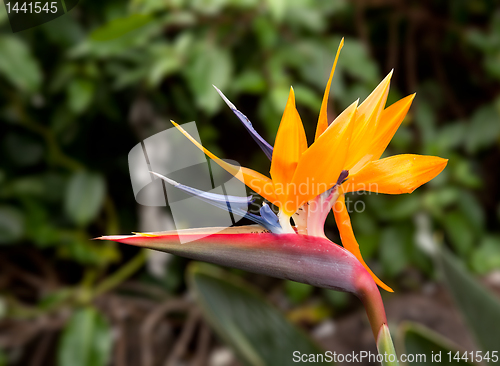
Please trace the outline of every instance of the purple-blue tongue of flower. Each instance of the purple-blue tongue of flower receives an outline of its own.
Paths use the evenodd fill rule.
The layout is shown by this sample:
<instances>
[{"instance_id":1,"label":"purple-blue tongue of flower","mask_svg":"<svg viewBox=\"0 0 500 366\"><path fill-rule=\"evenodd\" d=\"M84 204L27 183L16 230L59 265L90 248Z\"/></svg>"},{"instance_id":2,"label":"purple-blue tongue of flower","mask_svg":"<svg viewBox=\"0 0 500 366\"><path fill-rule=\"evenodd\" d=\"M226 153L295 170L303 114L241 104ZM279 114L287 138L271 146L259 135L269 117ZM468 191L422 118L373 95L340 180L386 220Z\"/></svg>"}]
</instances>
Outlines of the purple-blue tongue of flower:
<instances>
[{"instance_id":1,"label":"purple-blue tongue of flower","mask_svg":"<svg viewBox=\"0 0 500 366\"><path fill-rule=\"evenodd\" d=\"M257 143L269 159L272 160L273 148L254 128L248 117L238 110L218 88L214 86L214 87L219 94L232 111L238 117L252 137Z\"/></svg>"},{"instance_id":2,"label":"purple-blue tongue of flower","mask_svg":"<svg viewBox=\"0 0 500 366\"><path fill-rule=\"evenodd\" d=\"M283 232L277 217L268 205L264 203L264 204L260 211L261 216L256 215L248 212L248 204L253 202L252 196L245 197L241 197L219 194L211 192L207 192L191 187L182 184L160 174L153 172L151 173L175 187L205 202L239 216L250 219L252 221L262 226L273 233L279 234Z\"/></svg>"}]
</instances>

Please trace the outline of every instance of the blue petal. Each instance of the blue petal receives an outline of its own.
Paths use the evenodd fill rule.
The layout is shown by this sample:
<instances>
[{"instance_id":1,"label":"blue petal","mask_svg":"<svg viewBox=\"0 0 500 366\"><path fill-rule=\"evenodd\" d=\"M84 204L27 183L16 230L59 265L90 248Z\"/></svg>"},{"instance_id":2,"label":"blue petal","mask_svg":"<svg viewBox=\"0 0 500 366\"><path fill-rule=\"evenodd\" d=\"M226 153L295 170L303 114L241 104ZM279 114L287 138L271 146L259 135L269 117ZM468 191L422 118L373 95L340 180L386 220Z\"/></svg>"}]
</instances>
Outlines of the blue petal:
<instances>
[{"instance_id":1,"label":"blue petal","mask_svg":"<svg viewBox=\"0 0 500 366\"><path fill-rule=\"evenodd\" d=\"M265 219L269 224L278 225L279 225L279 220L277 216L272 210L267 203L263 202L263 204L260 210L260 213L261 217Z\"/></svg>"},{"instance_id":2,"label":"blue petal","mask_svg":"<svg viewBox=\"0 0 500 366\"><path fill-rule=\"evenodd\" d=\"M262 217L251 213L248 213L242 212L246 214L244 215L234 211L229 211L241 216L247 218L264 227L271 232L277 234L283 233L283 229L279 223L271 223Z\"/></svg>"},{"instance_id":3,"label":"blue petal","mask_svg":"<svg viewBox=\"0 0 500 366\"><path fill-rule=\"evenodd\" d=\"M214 86L214 87L225 102L230 108L237 117L238 117L252 137L257 143L269 159L272 160L273 148L267 141L265 141L263 137L259 135L248 118L236 108L218 88Z\"/></svg>"},{"instance_id":4,"label":"blue petal","mask_svg":"<svg viewBox=\"0 0 500 366\"><path fill-rule=\"evenodd\" d=\"M240 197L207 192L194 188L181 184L173 180L155 172L151 172L151 173L172 185L175 187L180 189L187 193L197 197L204 201L209 202L209 201L218 203L226 205L229 204L234 207L242 208L247 209L249 203L253 203L252 196L244 197Z\"/></svg>"},{"instance_id":5,"label":"blue petal","mask_svg":"<svg viewBox=\"0 0 500 366\"><path fill-rule=\"evenodd\" d=\"M172 185L195 197L196 197L205 202L239 216L242 217L247 218L264 227L274 233L281 233L282 231L281 227L278 222L270 222L264 218L247 212L248 204L253 202L252 200L252 196L246 197L241 197L231 196L207 192L181 184L160 174L153 172L151 173Z\"/></svg>"}]
</instances>

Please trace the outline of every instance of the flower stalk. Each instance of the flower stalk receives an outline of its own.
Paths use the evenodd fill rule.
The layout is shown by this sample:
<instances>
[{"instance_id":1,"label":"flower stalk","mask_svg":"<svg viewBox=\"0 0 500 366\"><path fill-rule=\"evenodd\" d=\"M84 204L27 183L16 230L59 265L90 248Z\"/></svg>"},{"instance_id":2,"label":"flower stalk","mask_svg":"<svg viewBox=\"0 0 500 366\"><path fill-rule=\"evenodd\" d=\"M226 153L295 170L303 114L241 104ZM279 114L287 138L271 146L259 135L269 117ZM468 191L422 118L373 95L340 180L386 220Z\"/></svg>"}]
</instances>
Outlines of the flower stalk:
<instances>
[{"instance_id":1,"label":"flower stalk","mask_svg":"<svg viewBox=\"0 0 500 366\"><path fill-rule=\"evenodd\" d=\"M127 236L107 236L96 239L111 240L144 248L157 250L193 259L243 270L251 272L308 284L319 287L352 293L360 299L365 307L375 340L383 324L387 324L384 307L377 286L363 265L348 251L325 238L291 234L280 234L262 233L258 234L238 233L215 234L200 238L188 231L174 231L154 234L139 234ZM184 236L184 244L180 244L179 236Z\"/></svg>"}]
</instances>

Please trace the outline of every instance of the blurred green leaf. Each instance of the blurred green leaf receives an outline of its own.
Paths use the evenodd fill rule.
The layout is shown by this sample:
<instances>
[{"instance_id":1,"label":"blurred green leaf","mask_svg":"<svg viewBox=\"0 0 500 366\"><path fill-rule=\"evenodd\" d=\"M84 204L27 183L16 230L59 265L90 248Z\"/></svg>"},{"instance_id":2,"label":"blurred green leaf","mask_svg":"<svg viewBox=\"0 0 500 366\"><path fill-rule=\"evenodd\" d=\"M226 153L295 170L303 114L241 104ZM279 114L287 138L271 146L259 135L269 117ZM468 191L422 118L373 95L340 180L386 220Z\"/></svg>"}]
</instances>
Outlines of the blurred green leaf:
<instances>
[{"instance_id":1,"label":"blurred green leaf","mask_svg":"<svg viewBox=\"0 0 500 366\"><path fill-rule=\"evenodd\" d=\"M408 249L412 244L412 232L408 227L402 226L393 226L383 229L380 240L380 247L379 245L380 256L385 272L390 276L394 276L401 272L409 264L409 256Z\"/></svg>"},{"instance_id":2,"label":"blurred green leaf","mask_svg":"<svg viewBox=\"0 0 500 366\"><path fill-rule=\"evenodd\" d=\"M48 22L43 25L40 30L42 30L50 42L61 46L68 47L72 45L77 43L86 37L86 32L82 25L78 22L71 16L62 16ZM65 31L60 31L63 29Z\"/></svg>"},{"instance_id":3,"label":"blurred green leaf","mask_svg":"<svg viewBox=\"0 0 500 366\"><path fill-rule=\"evenodd\" d=\"M83 112L87 109L91 102L95 92L95 87L93 82L89 80L78 78L71 81L68 87L68 106L74 113L79 114Z\"/></svg>"},{"instance_id":4,"label":"blurred green leaf","mask_svg":"<svg viewBox=\"0 0 500 366\"><path fill-rule=\"evenodd\" d=\"M370 259L376 254L379 247L380 239L380 231L375 232L377 233L371 234L367 234L361 233L356 235L357 240L360 245L362 254L364 259L366 260ZM357 233L356 229L353 231Z\"/></svg>"},{"instance_id":5,"label":"blurred green leaf","mask_svg":"<svg viewBox=\"0 0 500 366\"><path fill-rule=\"evenodd\" d=\"M424 147L428 148L429 146L437 136L436 131L436 118L435 111L432 107L431 104L424 100L419 100L419 102L416 106L415 111L415 121L419 128L420 134L424 143Z\"/></svg>"},{"instance_id":6,"label":"blurred green leaf","mask_svg":"<svg viewBox=\"0 0 500 366\"><path fill-rule=\"evenodd\" d=\"M333 63L335 53L341 38L339 37L335 41L327 43L317 40L299 40L290 45L288 51L291 55L295 54L294 58L299 60L297 67L304 81L316 87L317 91L317 97L321 98L326 85L328 76ZM335 82L332 83L333 95L335 99L343 93L345 86L341 77L338 77L343 73L343 69L338 63L336 72Z\"/></svg>"},{"instance_id":7,"label":"blurred green leaf","mask_svg":"<svg viewBox=\"0 0 500 366\"><path fill-rule=\"evenodd\" d=\"M292 281L285 281L285 290L288 297L293 303L299 303L303 301L309 297L313 290L313 287L309 285Z\"/></svg>"},{"instance_id":8,"label":"blurred green leaf","mask_svg":"<svg viewBox=\"0 0 500 366\"><path fill-rule=\"evenodd\" d=\"M235 80L231 84L231 86L234 91L242 93L243 92L259 94L264 92L266 89L266 83L263 75L256 70L247 70L237 76Z\"/></svg>"},{"instance_id":9,"label":"blurred green leaf","mask_svg":"<svg viewBox=\"0 0 500 366\"><path fill-rule=\"evenodd\" d=\"M63 288L63 289L52 292L43 297L37 305L37 307L45 311L53 309L58 305L64 301L74 294L72 290L67 288Z\"/></svg>"},{"instance_id":10,"label":"blurred green leaf","mask_svg":"<svg viewBox=\"0 0 500 366\"><path fill-rule=\"evenodd\" d=\"M405 322L400 325L400 341L404 347L404 354L411 355L415 358L413 362L407 362L411 365L422 366L430 366L439 363L450 365L475 365L471 362L467 362L465 359L458 361L449 357L448 352L452 352L453 357L460 349L443 336L420 324L411 322ZM441 358L433 360L433 357L439 357ZM460 352L461 357L464 351Z\"/></svg>"},{"instance_id":11,"label":"blurred green leaf","mask_svg":"<svg viewBox=\"0 0 500 366\"><path fill-rule=\"evenodd\" d=\"M0 35L0 48L2 51L2 55L0 58L0 72L4 78L10 81L14 86L23 91L30 92L35 92L39 90L42 82L42 73L38 62L35 57L31 54L30 50L27 45L16 36L12 35Z\"/></svg>"},{"instance_id":12,"label":"blurred green leaf","mask_svg":"<svg viewBox=\"0 0 500 366\"><path fill-rule=\"evenodd\" d=\"M25 200L23 209L24 209L26 221L25 228L26 237L37 246L44 248L56 245L62 243L66 238L67 240L65 231L58 227L56 222L54 222L53 217L46 209L46 206L38 200ZM53 187L53 189L59 189L64 190L59 187Z\"/></svg>"},{"instance_id":13,"label":"blurred green leaf","mask_svg":"<svg viewBox=\"0 0 500 366\"><path fill-rule=\"evenodd\" d=\"M252 25L255 33L259 42L259 46L263 49L269 49L275 45L279 38L279 34L271 21L268 17L257 17Z\"/></svg>"},{"instance_id":14,"label":"blurred green leaf","mask_svg":"<svg viewBox=\"0 0 500 366\"><path fill-rule=\"evenodd\" d=\"M462 212L476 232L477 233L482 233L484 230L486 219L485 214L481 205L479 201L474 194L467 190L463 189L460 193L459 205Z\"/></svg>"},{"instance_id":15,"label":"blurred green leaf","mask_svg":"<svg viewBox=\"0 0 500 366\"><path fill-rule=\"evenodd\" d=\"M271 102L276 112L282 113L286 105L290 91L290 86L284 85L278 85L280 86L276 86L271 90L270 95Z\"/></svg>"},{"instance_id":16,"label":"blurred green leaf","mask_svg":"<svg viewBox=\"0 0 500 366\"><path fill-rule=\"evenodd\" d=\"M333 306L333 310L338 310L346 307L349 303L350 296L354 296L350 294L349 293L331 290L326 289L322 289L322 292L328 301Z\"/></svg>"},{"instance_id":17,"label":"blurred green leaf","mask_svg":"<svg viewBox=\"0 0 500 366\"><path fill-rule=\"evenodd\" d=\"M363 212L363 213L351 215L351 218L354 231L356 233L356 237L360 245L363 256L363 258L368 259L372 258L377 251L380 240L380 232L377 221L375 220L374 215L370 212Z\"/></svg>"},{"instance_id":18,"label":"blurred green leaf","mask_svg":"<svg viewBox=\"0 0 500 366\"><path fill-rule=\"evenodd\" d=\"M22 212L17 209L17 208L9 206L0 206L0 244L7 244L12 243L22 238L24 231L24 218Z\"/></svg>"},{"instance_id":19,"label":"blurred green leaf","mask_svg":"<svg viewBox=\"0 0 500 366\"><path fill-rule=\"evenodd\" d=\"M475 271L480 274L486 274L496 269L500 269L500 236L486 236L481 242L478 248L473 252L472 259L472 266Z\"/></svg>"},{"instance_id":20,"label":"blurred green leaf","mask_svg":"<svg viewBox=\"0 0 500 366\"><path fill-rule=\"evenodd\" d=\"M369 56L365 46L363 43L355 39L346 39L341 58L339 62L348 74L366 83L376 83L379 76L379 74L377 66ZM359 95L358 97L362 98L361 101L369 95L367 94L363 95ZM351 103L355 100L354 98Z\"/></svg>"},{"instance_id":21,"label":"blurred green leaf","mask_svg":"<svg viewBox=\"0 0 500 366\"><path fill-rule=\"evenodd\" d=\"M315 112L319 111L321 104L321 100L318 94L308 87L302 84L295 84L294 90L296 97L296 103L300 106L297 108L301 109L301 105L306 106L310 109Z\"/></svg>"},{"instance_id":22,"label":"blurred green leaf","mask_svg":"<svg viewBox=\"0 0 500 366\"><path fill-rule=\"evenodd\" d=\"M441 215L446 208L458 202L460 198L460 190L455 187L451 186L446 186L439 189L435 189L427 191L424 196L423 201L426 208Z\"/></svg>"},{"instance_id":23,"label":"blurred green leaf","mask_svg":"<svg viewBox=\"0 0 500 366\"><path fill-rule=\"evenodd\" d=\"M447 249L443 248L438 253L438 262L441 268L443 278L457 305L461 311L468 325L479 345L484 352L490 351L498 351L498 339L500 339L500 301L489 291L481 285Z\"/></svg>"},{"instance_id":24,"label":"blurred green leaf","mask_svg":"<svg viewBox=\"0 0 500 366\"><path fill-rule=\"evenodd\" d=\"M352 215L351 219L356 233L361 233L369 235L373 235L377 233L379 229L378 224L373 216L370 212L364 212L356 215Z\"/></svg>"},{"instance_id":25,"label":"blurred green leaf","mask_svg":"<svg viewBox=\"0 0 500 366\"><path fill-rule=\"evenodd\" d=\"M208 15L213 15L217 14L222 11L222 9L232 0L190 0L190 6L197 11L203 14Z\"/></svg>"},{"instance_id":26,"label":"blurred green leaf","mask_svg":"<svg viewBox=\"0 0 500 366\"><path fill-rule=\"evenodd\" d=\"M0 25L2 25L8 22L8 15L6 10L2 9L1 11L0 9Z\"/></svg>"},{"instance_id":27,"label":"blurred green leaf","mask_svg":"<svg viewBox=\"0 0 500 366\"><path fill-rule=\"evenodd\" d=\"M216 85L219 89L224 90L229 83L232 73L232 59L229 53L226 49L220 48L210 43L202 43L194 52L189 63L183 69L184 75L196 100L197 105L209 114L214 114L222 104L221 98L215 90L212 85Z\"/></svg>"},{"instance_id":28,"label":"blurred green leaf","mask_svg":"<svg viewBox=\"0 0 500 366\"><path fill-rule=\"evenodd\" d=\"M340 7L344 6L343 1L329 2L317 2L311 7L312 3L297 1L285 1L287 4L287 8L285 14L285 22L298 29L302 28L306 31L317 33L324 31L328 25L328 19L325 15L334 11L335 10L331 6L334 2L335 6Z\"/></svg>"},{"instance_id":29,"label":"blurred green leaf","mask_svg":"<svg viewBox=\"0 0 500 366\"><path fill-rule=\"evenodd\" d=\"M282 114L277 112L269 95L268 97L261 102L259 106L259 119L262 121L265 132L264 137L268 139L268 141L272 141L275 139L276 133L278 129Z\"/></svg>"},{"instance_id":30,"label":"blurred green leaf","mask_svg":"<svg viewBox=\"0 0 500 366\"><path fill-rule=\"evenodd\" d=\"M444 224L446 231L447 235L449 236L454 247L462 256L467 256L473 247L474 237L473 231L468 220L460 211L456 210L446 214L444 218Z\"/></svg>"},{"instance_id":31,"label":"blurred green leaf","mask_svg":"<svg viewBox=\"0 0 500 366\"><path fill-rule=\"evenodd\" d=\"M153 20L153 16L149 14L133 14L126 17L120 18L115 19L101 27L96 29L91 33L90 38L95 41L107 41L115 39L122 36L131 31L141 27L145 25Z\"/></svg>"},{"instance_id":32,"label":"blurred green leaf","mask_svg":"<svg viewBox=\"0 0 500 366\"><path fill-rule=\"evenodd\" d=\"M487 105L480 108L473 114L467 132L466 147L469 152L474 153L483 148L487 148L499 138L500 134L500 116L497 110L496 110L491 106Z\"/></svg>"},{"instance_id":33,"label":"blurred green leaf","mask_svg":"<svg viewBox=\"0 0 500 366\"><path fill-rule=\"evenodd\" d=\"M10 133L5 136L4 145L6 151L11 161L20 166L27 166L36 164L42 159L44 151L43 145L36 139L24 134Z\"/></svg>"},{"instance_id":34,"label":"blurred green leaf","mask_svg":"<svg viewBox=\"0 0 500 366\"><path fill-rule=\"evenodd\" d=\"M396 133L390 143L389 147L390 149L395 148L404 151L411 143L414 138L414 133L408 125L402 124L398 129ZM386 151L383 156L384 157L391 155Z\"/></svg>"},{"instance_id":35,"label":"blurred green leaf","mask_svg":"<svg viewBox=\"0 0 500 366\"><path fill-rule=\"evenodd\" d=\"M484 64L485 68L491 76L500 79L500 63L499 65L498 58L499 54L497 54L486 58L484 62Z\"/></svg>"},{"instance_id":36,"label":"blurred green leaf","mask_svg":"<svg viewBox=\"0 0 500 366\"><path fill-rule=\"evenodd\" d=\"M480 177L474 170L472 166L472 161L464 159L454 161L452 166L449 167L453 169L453 174L456 180L463 185L468 188L477 188L481 187L483 183Z\"/></svg>"},{"instance_id":37,"label":"blurred green leaf","mask_svg":"<svg viewBox=\"0 0 500 366\"><path fill-rule=\"evenodd\" d=\"M162 79L178 70L181 66L180 60L173 51L169 49L162 53L153 63L149 71L149 75L148 76L149 82L152 86L156 86L160 83Z\"/></svg>"},{"instance_id":38,"label":"blurred green leaf","mask_svg":"<svg viewBox=\"0 0 500 366\"><path fill-rule=\"evenodd\" d=\"M76 310L71 317L63 330L57 352L57 362L59 366L107 366L110 359L112 347L112 332L109 324L105 318L94 308L89 307Z\"/></svg>"},{"instance_id":39,"label":"blurred green leaf","mask_svg":"<svg viewBox=\"0 0 500 366\"><path fill-rule=\"evenodd\" d=\"M102 176L95 173L91 173L84 171L78 171L72 175L68 183L65 200L65 208L67 213L76 224L83 226L87 224L93 220L99 212L103 203L105 191L105 182Z\"/></svg>"},{"instance_id":40,"label":"blurred green leaf","mask_svg":"<svg viewBox=\"0 0 500 366\"><path fill-rule=\"evenodd\" d=\"M191 288L195 293L197 299L206 318L221 338L231 345L244 363L248 365L284 365L292 363L293 352L315 354L323 352L307 336L288 321L283 314L269 304L247 284L237 277L233 276L215 267L204 264L196 263L189 267L189 281Z\"/></svg>"},{"instance_id":41,"label":"blurred green leaf","mask_svg":"<svg viewBox=\"0 0 500 366\"><path fill-rule=\"evenodd\" d=\"M270 12L274 18L278 22L282 20L286 10L287 5L287 1L285 0L266 0L266 2L269 8Z\"/></svg>"},{"instance_id":42,"label":"blurred green leaf","mask_svg":"<svg viewBox=\"0 0 500 366\"><path fill-rule=\"evenodd\" d=\"M8 365L8 361L7 357L3 351L4 350L0 350L0 366L6 366Z\"/></svg>"},{"instance_id":43,"label":"blurred green leaf","mask_svg":"<svg viewBox=\"0 0 500 366\"><path fill-rule=\"evenodd\" d=\"M473 45L481 50L486 52L490 51L492 43L489 37L488 37L482 32L476 29L470 29L466 34L466 35L465 39Z\"/></svg>"},{"instance_id":44,"label":"blurred green leaf","mask_svg":"<svg viewBox=\"0 0 500 366\"><path fill-rule=\"evenodd\" d=\"M144 57L149 49L145 46L148 42L152 42L152 38L161 32L161 24L152 20L150 23L131 31L123 36L103 42L93 40L89 38L84 41L77 44L68 51L68 57L75 59L89 59L96 58L107 61L105 65L109 67L119 60L126 59L137 63L144 62Z\"/></svg>"},{"instance_id":45,"label":"blurred green leaf","mask_svg":"<svg viewBox=\"0 0 500 366\"><path fill-rule=\"evenodd\" d=\"M452 122L444 126L439 130L438 135L436 139L437 144L441 153L445 153L451 149L455 149L462 145L467 136L466 134L467 130L467 125L461 121Z\"/></svg>"},{"instance_id":46,"label":"blurred green leaf","mask_svg":"<svg viewBox=\"0 0 500 366\"><path fill-rule=\"evenodd\" d=\"M396 221L401 220L407 220L418 211L421 206L421 199L418 192L413 192L415 193L395 196L387 196L389 195L367 193L365 197L366 205L373 212L381 219L389 221L394 220Z\"/></svg>"}]
</instances>

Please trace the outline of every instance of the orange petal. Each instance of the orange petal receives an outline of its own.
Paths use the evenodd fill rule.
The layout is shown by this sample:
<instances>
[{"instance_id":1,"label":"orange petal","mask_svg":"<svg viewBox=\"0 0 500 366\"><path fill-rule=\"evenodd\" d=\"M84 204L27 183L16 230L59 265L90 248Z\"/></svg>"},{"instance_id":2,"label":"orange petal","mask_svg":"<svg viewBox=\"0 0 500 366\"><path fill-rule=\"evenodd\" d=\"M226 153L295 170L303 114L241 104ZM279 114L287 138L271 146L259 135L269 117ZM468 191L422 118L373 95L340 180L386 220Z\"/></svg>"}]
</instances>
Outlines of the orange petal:
<instances>
[{"instance_id":1,"label":"orange petal","mask_svg":"<svg viewBox=\"0 0 500 366\"><path fill-rule=\"evenodd\" d=\"M351 176L342 186L343 192L367 191L390 194L410 193L423 184L429 181L435 177L443 170L449 160L438 157L408 154L402 154L370 162L364 166L361 170Z\"/></svg>"},{"instance_id":2,"label":"orange petal","mask_svg":"<svg viewBox=\"0 0 500 366\"><path fill-rule=\"evenodd\" d=\"M277 198L281 203L280 207L283 209L288 193L289 186L295 172L300 157L307 148L307 141L303 125L295 105L295 100L293 88L291 88L288 100L281 121L275 141L272 159L270 172L274 186L274 191Z\"/></svg>"},{"instance_id":3,"label":"orange petal","mask_svg":"<svg viewBox=\"0 0 500 366\"><path fill-rule=\"evenodd\" d=\"M343 168L346 158L352 132L353 122L356 114L357 100L338 116L335 120L315 142L304 152L299 161L293 180L292 186L294 190L289 193L286 210L294 212L299 207L306 202L329 189L336 183Z\"/></svg>"},{"instance_id":4,"label":"orange petal","mask_svg":"<svg viewBox=\"0 0 500 366\"><path fill-rule=\"evenodd\" d=\"M392 70L386 77L375 89L357 109L356 118L353 132L351 145L349 151L345 167L346 170L356 169L356 165L363 165L367 163L363 158L369 153L370 143L374 137L379 118L384 108L389 90L389 86L392 75Z\"/></svg>"},{"instance_id":5,"label":"orange petal","mask_svg":"<svg viewBox=\"0 0 500 366\"><path fill-rule=\"evenodd\" d=\"M363 167L362 164L371 161L379 159L387 147L406 115L416 94L412 94L400 100L384 110L381 115L376 129L374 138L368 142L368 146L365 150L365 156L360 158L360 164L356 164L355 168L351 168L350 173L353 174Z\"/></svg>"},{"instance_id":6,"label":"orange petal","mask_svg":"<svg viewBox=\"0 0 500 366\"><path fill-rule=\"evenodd\" d=\"M371 270L367 265L362 257L358 244L354 235L349 215L345 203L345 197L342 193L339 197L333 208L336 223L340 233L342 244L344 247L356 257L369 273L377 284L382 288L389 292L393 292L393 290L379 279Z\"/></svg>"},{"instance_id":7,"label":"orange petal","mask_svg":"<svg viewBox=\"0 0 500 366\"><path fill-rule=\"evenodd\" d=\"M344 43L344 37L342 39L339 46L337 52L330 74L324 93L319 116L315 137L316 141L322 133L328 128L329 123L328 125L327 107L330 91L331 82L334 74L340 52L343 47Z\"/></svg>"},{"instance_id":8,"label":"orange petal","mask_svg":"<svg viewBox=\"0 0 500 366\"><path fill-rule=\"evenodd\" d=\"M267 177L253 170L243 167L236 166L220 159L204 147L186 131L179 125L173 121L171 121L178 130L183 134L196 146L212 159L220 166L238 179L254 191L274 204L279 206L279 203L274 192L272 180Z\"/></svg>"},{"instance_id":9,"label":"orange petal","mask_svg":"<svg viewBox=\"0 0 500 366\"><path fill-rule=\"evenodd\" d=\"M375 137L372 146L372 154L373 160L379 159L392 139L399 127L406 116L416 94L412 94L394 103L383 111L380 117L375 133Z\"/></svg>"}]
</instances>

